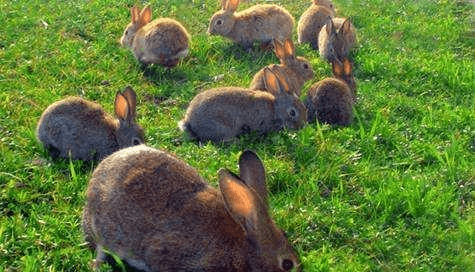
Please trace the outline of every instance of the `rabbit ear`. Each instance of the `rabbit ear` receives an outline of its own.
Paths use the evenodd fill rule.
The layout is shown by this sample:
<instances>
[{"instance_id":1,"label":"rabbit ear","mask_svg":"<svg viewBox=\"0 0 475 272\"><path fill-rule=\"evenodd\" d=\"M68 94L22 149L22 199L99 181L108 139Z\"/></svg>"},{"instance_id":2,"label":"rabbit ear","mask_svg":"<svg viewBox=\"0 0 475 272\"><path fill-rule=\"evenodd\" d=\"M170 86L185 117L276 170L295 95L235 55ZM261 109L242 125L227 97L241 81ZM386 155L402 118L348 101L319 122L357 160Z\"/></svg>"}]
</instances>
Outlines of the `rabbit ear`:
<instances>
[{"instance_id":1,"label":"rabbit ear","mask_svg":"<svg viewBox=\"0 0 475 272\"><path fill-rule=\"evenodd\" d=\"M256 199L256 194L237 177L225 169L222 169L218 172L220 177L219 186L221 192L228 211L235 221L238 223L247 231L255 232L258 222L258 199Z\"/></svg>"},{"instance_id":2,"label":"rabbit ear","mask_svg":"<svg viewBox=\"0 0 475 272\"><path fill-rule=\"evenodd\" d=\"M325 26L328 36L330 36L334 28L333 20L331 20L331 17L329 21L326 25L326 28Z\"/></svg>"},{"instance_id":3,"label":"rabbit ear","mask_svg":"<svg viewBox=\"0 0 475 272\"><path fill-rule=\"evenodd\" d=\"M115 102L115 113L117 117L118 118L122 120L126 121L130 120L130 109L129 104L126 97L122 94L119 91L116 95Z\"/></svg>"},{"instance_id":4,"label":"rabbit ear","mask_svg":"<svg viewBox=\"0 0 475 272\"><path fill-rule=\"evenodd\" d=\"M227 0L224 6L223 7L224 10L227 11L235 12L236 11L239 4L239 0Z\"/></svg>"},{"instance_id":5,"label":"rabbit ear","mask_svg":"<svg viewBox=\"0 0 475 272\"><path fill-rule=\"evenodd\" d=\"M240 178L247 185L256 191L260 198L266 201L267 199L267 189L265 183L266 176L264 167L261 161L255 153L246 149L241 155L239 160Z\"/></svg>"},{"instance_id":6,"label":"rabbit ear","mask_svg":"<svg viewBox=\"0 0 475 272\"><path fill-rule=\"evenodd\" d=\"M277 57L281 60L283 60L285 56L285 52L283 47L284 47L282 43L279 40L275 39L274 40L274 50Z\"/></svg>"},{"instance_id":7,"label":"rabbit ear","mask_svg":"<svg viewBox=\"0 0 475 272\"><path fill-rule=\"evenodd\" d=\"M337 59L339 58L334 58L336 59L332 61L332 68L334 76L338 77L342 77L344 69L340 60Z\"/></svg>"},{"instance_id":8,"label":"rabbit ear","mask_svg":"<svg viewBox=\"0 0 475 272\"><path fill-rule=\"evenodd\" d=\"M139 14L139 9L137 7L133 6L130 10L131 11L132 19L131 19L133 24L134 23L138 21L140 17Z\"/></svg>"},{"instance_id":9,"label":"rabbit ear","mask_svg":"<svg viewBox=\"0 0 475 272\"><path fill-rule=\"evenodd\" d=\"M351 22L348 17L343 23L338 32L341 33L350 33L351 31Z\"/></svg>"},{"instance_id":10,"label":"rabbit ear","mask_svg":"<svg viewBox=\"0 0 475 272\"><path fill-rule=\"evenodd\" d=\"M264 72L264 83L266 90L268 90L272 93L279 93L281 92L280 85L278 81L277 76L267 67L265 67Z\"/></svg>"},{"instance_id":11,"label":"rabbit ear","mask_svg":"<svg viewBox=\"0 0 475 272\"><path fill-rule=\"evenodd\" d=\"M343 70L345 75L351 75L352 73L352 65L351 61L347 58L346 57L343 61Z\"/></svg>"},{"instance_id":12,"label":"rabbit ear","mask_svg":"<svg viewBox=\"0 0 475 272\"><path fill-rule=\"evenodd\" d=\"M142 11L141 10L140 16L140 20L143 25L147 24L151 21L152 13L151 9L149 5L146 5Z\"/></svg>"},{"instance_id":13,"label":"rabbit ear","mask_svg":"<svg viewBox=\"0 0 475 272\"><path fill-rule=\"evenodd\" d=\"M284 51L286 56L289 57L294 56L295 54L295 50L294 45L291 39L286 39L284 43Z\"/></svg>"},{"instance_id":14,"label":"rabbit ear","mask_svg":"<svg viewBox=\"0 0 475 272\"><path fill-rule=\"evenodd\" d=\"M129 86L128 85L123 93L128 102L129 110L129 119L131 120L135 119L136 113L136 94L134 90Z\"/></svg>"}]
</instances>

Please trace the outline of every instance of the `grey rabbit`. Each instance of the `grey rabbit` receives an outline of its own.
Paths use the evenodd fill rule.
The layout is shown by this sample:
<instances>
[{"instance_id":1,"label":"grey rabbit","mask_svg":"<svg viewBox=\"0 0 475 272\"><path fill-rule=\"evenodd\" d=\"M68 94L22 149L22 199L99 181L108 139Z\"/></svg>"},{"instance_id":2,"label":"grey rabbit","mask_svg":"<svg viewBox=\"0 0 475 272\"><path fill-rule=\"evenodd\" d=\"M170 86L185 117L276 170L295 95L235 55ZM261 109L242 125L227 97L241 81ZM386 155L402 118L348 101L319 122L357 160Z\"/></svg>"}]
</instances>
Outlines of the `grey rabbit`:
<instances>
[{"instance_id":1,"label":"grey rabbit","mask_svg":"<svg viewBox=\"0 0 475 272\"><path fill-rule=\"evenodd\" d=\"M297 26L298 40L299 43L309 42L314 50L318 50L318 38L321 28L326 24L333 18L335 14L335 10L333 4L328 0L312 0L313 3L301 16Z\"/></svg>"},{"instance_id":2,"label":"grey rabbit","mask_svg":"<svg viewBox=\"0 0 475 272\"><path fill-rule=\"evenodd\" d=\"M126 147L143 143L144 139L144 133L142 128L134 122L136 114L136 95L132 88L127 87L124 93L117 92L115 100L115 112L117 119L111 116L98 104L79 97L71 97L56 102L49 106L43 113L38 123L36 133L38 138L49 151L53 157L59 157L86 160L92 160L101 159L119 149Z\"/></svg>"},{"instance_id":3,"label":"grey rabbit","mask_svg":"<svg viewBox=\"0 0 475 272\"><path fill-rule=\"evenodd\" d=\"M301 128L305 124L306 110L302 102L294 95L285 94L281 82L285 79L274 73L266 68L265 75L266 89L271 90L271 93L257 90L252 90L236 87L229 87L207 90L197 95L191 102L182 121L179 124L180 128L194 138L201 142L209 140L216 142L229 141L242 134L253 131L263 134L273 131L281 130L285 127L295 129ZM280 92L284 94L273 96L272 93L278 93Z\"/></svg>"},{"instance_id":4,"label":"grey rabbit","mask_svg":"<svg viewBox=\"0 0 475 272\"><path fill-rule=\"evenodd\" d=\"M133 268L148 272L197 271L219 272L226 271L246 272L273 271L279 272L300 271L300 265L297 257L284 234L276 225L270 216L267 198L268 194L265 181L266 176L264 166L255 153L246 150L239 157L239 177L225 169L219 170L219 191L213 188L190 166L173 155L144 145L141 145L120 150L108 157L97 166L88 185L86 205L83 212L82 226L87 243L98 252L94 265L97 269L106 256L105 251L113 252Z\"/></svg>"}]
</instances>

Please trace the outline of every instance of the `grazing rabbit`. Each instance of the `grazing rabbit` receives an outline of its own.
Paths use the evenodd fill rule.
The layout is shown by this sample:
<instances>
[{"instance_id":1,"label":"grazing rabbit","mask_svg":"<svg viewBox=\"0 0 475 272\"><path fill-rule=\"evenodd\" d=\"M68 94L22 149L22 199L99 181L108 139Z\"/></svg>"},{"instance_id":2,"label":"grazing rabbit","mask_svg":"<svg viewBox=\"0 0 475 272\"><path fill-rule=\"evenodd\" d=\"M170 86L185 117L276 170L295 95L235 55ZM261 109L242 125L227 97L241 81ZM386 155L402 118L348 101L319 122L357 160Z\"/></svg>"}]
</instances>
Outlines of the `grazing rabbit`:
<instances>
[{"instance_id":1,"label":"grazing rabbit","mask_svg":"<svg viewBox=\"0 0 475 272\"><path fill-rule=\"evenodd\" d=\"M287 89L293 91L299 98L301 93L301 89L305 82L313 78L314 74L312 67L308 60L302 57L296 57L294 45L291 39L287 39L284 44L274 39L274 47L275 53L280 60L281 64L279 65L271 65L262 69L255 75L249 89L256 90L270 91L265 88L265 69L267 68L284 78L286 83L289 85ZM276 95L278 94L272 93Z\"/></svg>"},{"instance_id":2,"label":"grazing rabbit","mask_svg":"<svg viewBox=\"0 0 475 272\"><path fill-rule=\"evenodd\" d=\"M334 17L335 11L333 4L328 0L312 0L313 4L303 13L298 23L297 31L298 35L298 42L300 43L309 42L314 50L318 50L318 38L321 28L326 24Z\"/></svg>"},{"instance_id":3,"label":"grazing rabbit","mask_svg":"<svg viewBox=\"0 0 475 272\"><path fill-rule=\"evenodd\" d=\"M306 110L304 105L295 95L283 94L275 96L270 93L278 93L283 91L277 75L266 68L265 77L266 87L270 92L257 91L234 87L220 88L205 91L199 94L191 101L184 118L179 124L180 128L184 131L188 132L191 137L196 139L201 142L209 140L214 142L229 141L242 134L254 131L260 134L264 134L268 132L280 130L286 127L293 129L301 128L305 124Z\"/></svg>"},{"instance_id":4,"label":"grazing rabbit","mask_svg":"<svg viewBox=\"0 0 475 272\"><path fill-rule=\"evenodd\" d=\"M130 47L139 61L146 65L153 63L160 64L168 68L172 68L178 64L180 58L185 57L188 53L190 37L185 28L178 21L168 18L163 18L157 19L151 22L151 8L147 5L141 12L135 7L131 7L132 20L125 30L120 42L124 46Z\"/></svg>"},{"instance_id":5,"label":"grazing rabbit","mask_svg":"<svg viewBox=\"0 0 475 272\"><path fill-rule=\"evenodd\" d=\"M335 60L340 61L344 58L348 56L350 50L353 46L356 41L356 34L355 29L351 22L347 19L343 18L334 18L324 26L323 26L319 34L319 45L320 55L324 58L331 63Z\"/></svg>"},{"instance_id":6,"label":"grazing rabbit","mask_svg":"<svg viewBox=\"0 0 475 272\"><path fill-rule=\"evenodd\" d=\"M128 86L123 93L117 92L115 100L115 113L118 118L114 118L105 112L99 104L88 101L78 97L71 97L54 103L45 110L40 119L37 128L37 137L50 152L53 157L59 157L68 158L69 154L73 159L92 160L101 159L114 152L122 148L143 143L144 135L143 129L133 121L136 114L136 93Z\"/></svg>"},{"instance_id":7,"label":"grazing rabbit","mask_svg":"<svg viewBox=\"0 0 475 272\"><path fill-rule=\"evenodd\" d=\"M351 62L346 58L344 58L342 67L341 62L334 60L333 63L333 72L335 77L331 78L327 78L314 84L308 91L306 103L308 118L308 122L312 122L315 118L321 122L328 123L334 125L340 125L344 126L350 124L352 120L352 108L356 98L356 84L352 72Z\"/></svg>"},{"instance_id":8,"label":"grazing rabbit","mask_svg":"<svg viewBox=\"0 0 475 272\"><path fill-rule=\"evenodd\" d=\"M121 150L108 157L98 165L92 175L87 192L87 200L83 215L82 225L86 240L97 252L96 267L105 259L104 249L116 254L127 263L137 269L145 271L220 271L287 271L300 269L298 259L283 232L275 224L268 213L267 194L264 165L252 151L244 151L239 158L239 177L225 169L219 170L219 191L213 188L190 166L173 155L145 146L141 145Z\"/></svg>"},{"instance_id":9,"label":"grazing rabbit","mask_svg":"<svg viewBox=\"0 0 475 272\"><path fill-rule=\"evenodd\" d=\"M252 43L255 39L261 41L265 46L271 43L273 39L285 40L291 37L294 20L290 13L281 7L267 4L263 5L255 5L241 12L235 13L240 0L227 0L220 11L214 14L211 19L208 30L209 34L224 36L243 46L249 52L252 48Z\"/></svg>"}]
</instances>

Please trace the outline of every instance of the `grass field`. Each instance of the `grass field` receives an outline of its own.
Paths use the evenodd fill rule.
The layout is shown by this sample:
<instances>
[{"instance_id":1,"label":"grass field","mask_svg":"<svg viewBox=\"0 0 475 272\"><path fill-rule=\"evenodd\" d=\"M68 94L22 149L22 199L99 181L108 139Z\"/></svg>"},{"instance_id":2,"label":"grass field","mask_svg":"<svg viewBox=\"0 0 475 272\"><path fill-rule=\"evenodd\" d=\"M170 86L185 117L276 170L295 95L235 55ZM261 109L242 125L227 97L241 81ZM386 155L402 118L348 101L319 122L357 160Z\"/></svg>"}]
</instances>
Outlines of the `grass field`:
<instances>
[{"instance_id":1,"label":"grass field","mask_svg":"<svg viewBox=\"0 0 475 272\"><path fill-rule=\"evenodd\" d=\"M242 149L254 149L265 164L273 217L279 226L286 231L306 271L475 271L475 56L474 5L471 1L446 0L396 1L374 0L334 1L339 16L350 17L358 32L358 46L353 53L359 100L354 110L355 120L349 127L333 127L313 122L300 130L272 133L263 138L245 136L229 144L205 144L200 146L183 135L177 126L190 100L200 91L219 86L248 86L254 73L267 64L279 62L272 51L263 52L256 45L250 55L224 38L206 35L209 17L219 8L217 0L151 0L154 16L165 16L179 19L192 35L191 54L172 71L155 66L143 70L130 51L117 43L129 18L129 8L140 1L58 1L0 1L0 198L0 271L87 271L94 254L85 246L80 227L80 218L84 203L87 184L96 163L52 159L36 139L35 128L41 114L48 105L67 96L74 95L97 101L112 113L115 93L130 84L138 94L138 123L145 127L147 145L174 153L193 167L213 185L217 187L217 170L223 166L237 172L237 160ZM304 94L310 85L331 74L331 67L308 45L297 45L297 54L310 59L315 71L315 78L305 85ZM252 1L241 5L239 10L259 2L277 3L287 8L297 20L311 1Z\"/></svg>"}]
</instances>

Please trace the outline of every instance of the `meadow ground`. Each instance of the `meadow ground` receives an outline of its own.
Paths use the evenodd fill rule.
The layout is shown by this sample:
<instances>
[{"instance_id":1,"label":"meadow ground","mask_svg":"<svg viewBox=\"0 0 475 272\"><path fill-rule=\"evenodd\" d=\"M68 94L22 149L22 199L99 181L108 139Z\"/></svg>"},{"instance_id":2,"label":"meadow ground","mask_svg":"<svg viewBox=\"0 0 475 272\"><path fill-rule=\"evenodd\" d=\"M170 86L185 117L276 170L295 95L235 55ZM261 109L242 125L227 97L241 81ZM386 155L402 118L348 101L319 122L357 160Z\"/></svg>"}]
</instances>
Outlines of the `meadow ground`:
<instances>
[{"instance_id":1,"label":"meadow ground","mask_svg":"<svg viewBox=\"0 0 475 272\"><path fill-rule=\"evenodd\" d=\"M355 120L349 127L333 127L313 122L301 130L272 133L262 138L246 136L229 144L205 144L200 146L183 135L177 126L190 100L202 90L222 86L248 86L254 73L264 66L278 61L272 52L259 50L258 46L249 54L227 40L206 34L209 17L219 9L217 0L159 0L150 2L156 16L167 16L180 20L192 35L191 54L172 71L155 66L143 70L128 49L120 47L118 41L129 18L129 8L134 4L146 4L138 1L14 1L0 0L0 204L0 271L87 271L94 254L84 244L80 223L88 180L97 163L64 160L54 161L36 139L35 128L42 112L50 103L73 94L96 101L112 112L115 93L130 84L138 93L138 122L145 128L147 145L168 150L197 169L213 186L217 185L217 170L223 166L237 172L237 159L243 149L253 149L264 162L267 172L271 212L278 225L286 231L306 271L475 271L475 148L474 5L471 1L446 0L396 1L372 0L334 1L339 16L350 17L358 32L359 43L353 53L359 100L354 110ZM307 45L297 45L297 53L311 60L316 77L305 85L303 95L310 85L331 74L331 68ZM282 0L266 2L278 3L288 9L297 20L311 1ZM242 5L239 10L259 2L254 0Z\"/></svg>"}]
</instances>

